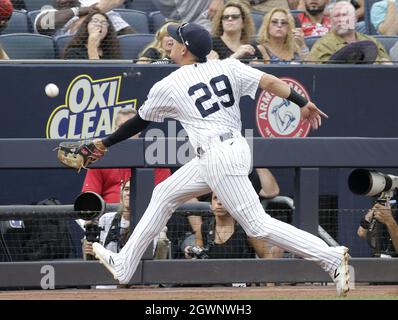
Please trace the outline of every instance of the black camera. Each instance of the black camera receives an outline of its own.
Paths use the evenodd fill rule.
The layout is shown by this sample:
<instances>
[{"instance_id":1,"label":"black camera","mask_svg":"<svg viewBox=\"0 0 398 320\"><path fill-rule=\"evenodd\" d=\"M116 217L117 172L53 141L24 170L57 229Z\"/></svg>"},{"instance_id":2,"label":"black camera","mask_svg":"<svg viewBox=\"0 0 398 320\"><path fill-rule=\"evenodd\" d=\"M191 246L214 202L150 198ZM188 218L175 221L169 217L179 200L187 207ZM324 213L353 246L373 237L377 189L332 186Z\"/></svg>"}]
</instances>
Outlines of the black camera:
<instances>
[{"instance_id":1,"label":"black camera","mask_svg":"<svg viewBox=\"0 0 398 320\"><path fill-rule=\"evenodd\" d=\"M378 196L376 202L385 206L391 199L398 188L398 177L390 174L384 174L380 172L374 170L360 169L355 169L350 173L348 180L348 185L350 190L355 194L369 196ZM375 228L377 224L377 220L373 217L369 224L362 220L362 226L369 231L372 232Z\"/></svg>"},{"instance_id":2,"label":"black camera","mask_svg":"<svg viewBox=\"0 0 398 320\"><path fill-rule=\"evenodd\" d=\"M89 242L93 243L95 242L99 242L100 238L101 228L97 223L88 223L86 224L85 225L85 237L88 243Z\"/></svg>"},{"instance_id":3,"label":"black camera","mask_svg":"<svg viewBox=\"0 0 398 320\"><path fill-rule=\"evenodd\" d=\"M190 257L198 259L208 259L209 257L207 254L208 249L197 246L192 246L187 249L187 253Z\"/></svg>"}]
</instances>

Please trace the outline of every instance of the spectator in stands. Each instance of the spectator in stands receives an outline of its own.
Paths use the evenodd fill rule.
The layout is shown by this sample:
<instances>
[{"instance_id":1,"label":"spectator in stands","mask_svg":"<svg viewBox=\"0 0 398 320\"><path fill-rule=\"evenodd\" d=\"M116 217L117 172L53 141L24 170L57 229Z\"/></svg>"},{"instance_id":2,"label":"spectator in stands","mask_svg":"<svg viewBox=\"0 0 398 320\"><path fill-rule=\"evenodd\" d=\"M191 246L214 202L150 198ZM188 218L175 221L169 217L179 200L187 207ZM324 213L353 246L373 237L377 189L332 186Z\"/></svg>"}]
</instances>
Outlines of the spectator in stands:
<instances>
[{"instance_id":1,"label":"spectator in stands","mask_svg":"<svg viewBox=\"0 0 398 320\"><path fill-rule=\"evenodd\" d=\"M0 60L9 60L9 58L7 54L3 48L2 48L0 44Z\"/></svg>"},{"instance_id":2,"label":"spectator in stands","mask_svg":"<svg viewBox=\"0 0 398 320\"><path fill-rule=\"evenodd\" d=\"M356 24L356 31L363 33L367 33L368 29L365 20L364 22L365 6L365 0L351 0L351 5L352 3L355 9L355 13L357 21Z\"/></svg>"},{"instance_id":3,"label":"spectator in stands","mask_svg":"<svg viewBox=\"0 0 398 320\"><path fill-rule=\"evenodd\" d=\"M373 251L374 256L398 256L398 222L396 199L389 201L393 203L393 207L390 202L385 205L378 202L371 208L361 220L360 225L357 232L359 237L367 240Z\"/></svg>"},{"instance_id":4,"label":"spectator in stands","mask_svg":"<svg viewBox=\"0 0 398 320\"><path fill-rule=\"evenodd\" d=\"M218 59L233 58L239 59L244 62L248 62L252 60L261 58L261 54L254 43L252 43L252 38L255 33L255 29L253 21L251 17L249 7L245 4L239 1L232 0L227 2L216 14L213 19L213 29L212 33L213 39L213 50L210 55L211 58L220 58Z\"/></svg>"},{"instance_id":5,"label":"spectator in stands","mask_svg":"<svg viewBox=\"0 0 398 320\"><path fill-rule=\"evenodd\" d=\"M276 8L283 8L288 10L290 9L289 4L290 1L286 0L244 0L249 3L252 10L257 11L264 12L262 13L267 14L271 9Z\"/></svg>"},{"instance_id":6,"label":"spectator in stands","mask_svg":"<svg viewBox=\"0 0 398 320\"><path fill-rule=\"evenodd\" d=\"M10 0L0 0L0 34L8 25L8 23L12 15L12 13L14 9L12 3L11 4Z\"/></svg>"},{"instance_id":7,"label":"spectator in stands","mask_svg":"<svg viewBox=\"0 0 398 320\"><path fill-rule=\"evenodd\" d=\"M115 203L119 202L120 194L120 182L129 180L131 176L131 168L110 168L108 169L88 169L83 183L82 192L92 191L98 194L108 203ZM136 115L137 111L133 109L122 109L116 114L115 125L115 131L124 123Z\"/></svg>"},{"instance_id":8,"label":"spectator in stands","mask_svg":"<svg viewBox=\"0 0 398 320\"><path fill-rule=\"evenodd\" d=\"M100 59L120 59L121 56L119 44L116 33L107 15L99 12L95 12L87 15L80 26L77 32L69 43L65 49L63 56L64 59L87 59L91 60Z\"/></svg>"},{"instance_id":9,"label":"spectator in stands","mask_svg":"<svg viewBox=\"0 0 398 320\"><path fill-rule=\"evenodd\" d=\"M203 248L197 247L195 248L204 249L203 253L208 257L205 258L216 259L241 258L254 258L256 253L259 258L266 258L268 254L268 246L263 240L255 239L248 237L243 229L228 212L221 202L218 199L215 193L212 193L211 206L214 216L202 223L200 234L197 234L197 237L202 237L203 241ZM194 246L190 245L185 245L189 242L185 242L182 249L185 253L187 258L197 257L201 258L203 257L191 253Z\"/></svg>"},{"instance_id":10,"label":"spectator in stands","mask_svg":"<svg viewBox=\"0 0 398 320\"><path fill-rule=\"evenodd\" d=\"M296 63L305 61L309 53L309 50L304 40L304 34L302 28L295 28L294 24L294 20L291 14L286 9L280 8L274 8L265 16L259 31L258 42L259 43L257 47L262 55L262 60L266 63Z\"/></svg>"},{"instance_id":11,"label":"spectator in stands","mask_svg":"<svg viewBox=\"0 0 398 320\"><path fill-rule=\"evenodd\" d=\"M301 23L301 27L304 33L304 36L322 36L326 34L331 28L331 24L330 19L325 13L325 8L329 1L330 0L304 0L305 7L305 11L297 15L297 20Z\"/></svg>"},{"instance_id":12,"label":"spectator in stands","mask_svg":"<svg viewBox=\"0 0 398 320\"><path fill-rule=\"evenodd\" d=\"M371 22L375 29L379 34L386 35L398 35L398 5L397 1L393 0L383 0L373 4L371 8L370 17Z\"/></svg>"},{"instance_id":13,"label":"spectator in stands","mask_svg":"<svg viewBox=\"0 0 398 320\"><path fill-rule=\"evenodd\" d=\"M112 0L103 0L99 2L96 0L56 0L55 9L48 9L42 10L35 20L34 24L35 30L39 33L52 36L56 36L68 34L75 34L83 20L85 16L94 11L106 12L107 15L118 35L133 33L133 29L127 22L123 20L119 14L110 10L119 6L118 1Z\"/></svg>"},{"instance_id":14,"label":"spectator in stands","mask_svg":"<svg viewBox=\"0 0 398 320\"><path fill-rule=\"evenodd\" d=\"M211 29L211 20L217 11L223 4L225 0L202 0L198 1L192 0L151 0L160 11L167 19L172 19L178 21L189 22L193 22L201 25L210 31Z\"/></svg>"},{"instance_id":15,"label":"spectator in stands","mask_svg":"<svg viewBox=\"0 0 398 320\"><path fill-rule=\"evenodd\" d=\"M351 0L351 2L353 5L355 9L355 13L356 15L357 21L361 21L364 19L365 5L365 0Z\"/></svg>"},{"instance_id":16,"label":"spectator in stands","mask_svg":"<svg viewBox=\"0 0 398 320\"><path fill-rule=\"evenodd\" d=\"M167 32L168 25L173 24L177 24L174 22L166 22L156 33L153 41L146 46L140 54L137 63L142 64L149 63L163 59L170 59L169 55L174 41L172 37L171 38Z\"/></svg>"},{"instance_id":17,"label":"spectator in stands","mask_svg":"<svg viewBox=\"0 0 398 320\"><path fill-rule=\"evenodd\" d=\"M352 4L346 1L338 1L333 7L331 11L331 24L332 28L330 32L315 42L311 50L308 60L315 63L323 63L328 62L331 57L338 51L344 47L362 41L372 41L376 46L376 52L377 56L374 60L375 63L391 63L388 54L382 44L371 36L360 33L355 31L355 25L356 21L355 10Z\"/></svg>"}]
</instances>

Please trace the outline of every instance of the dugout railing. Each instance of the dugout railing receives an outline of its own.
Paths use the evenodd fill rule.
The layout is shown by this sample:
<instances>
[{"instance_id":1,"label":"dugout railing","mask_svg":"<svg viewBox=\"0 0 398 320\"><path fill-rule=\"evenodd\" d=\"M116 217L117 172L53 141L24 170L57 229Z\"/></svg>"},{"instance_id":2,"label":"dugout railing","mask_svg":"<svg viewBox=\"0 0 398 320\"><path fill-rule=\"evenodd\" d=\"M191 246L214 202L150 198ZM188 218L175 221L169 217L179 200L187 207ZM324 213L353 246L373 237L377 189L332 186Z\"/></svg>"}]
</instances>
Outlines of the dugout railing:
<instances>
[{"instance_id":1,"label":"dugout railing","mask_svg":"<svg viewBox=\"0 0 398 320\"><path fill-rule=\"evenodd\" d=\"M392 138L315 138L271 139L253 138L253 167L284 168L295 168L294 194L295 208L293 221L296 226L313 233L317 233L318 228L319 168L397 168L398 139ZM331 282L331 278L314 263L300 259L253 259L179 260L153 260L147 251L130 283L135 284L175 284L198 284L256 282ZM0 263L0 288L17 288L42 287L43 279L50 270L55 282L55 287L75 286L79 287L97 284L112 284L116 283L107 270L96 261L70 260L55 260L31 262L8 262ZM114 147L95 167L131 167L136 169L132 183L132 197L133 210L137 215L132 219L135 223L147 207L153 188L153 165L148 165L145 160L146 141L142 139L123 141ZM53 150L61 140L41 139L0 139L0 169L49 169L64 168L58 161ZM350 264L353 268L356 282L374 282L383 283L398 282L398 259L364 258L350 258ZM163 167L172 167L181 165L177 163L164 163ZM180 144L174 139L166 139L166 143Z\"/></svg>"}]
</instances>

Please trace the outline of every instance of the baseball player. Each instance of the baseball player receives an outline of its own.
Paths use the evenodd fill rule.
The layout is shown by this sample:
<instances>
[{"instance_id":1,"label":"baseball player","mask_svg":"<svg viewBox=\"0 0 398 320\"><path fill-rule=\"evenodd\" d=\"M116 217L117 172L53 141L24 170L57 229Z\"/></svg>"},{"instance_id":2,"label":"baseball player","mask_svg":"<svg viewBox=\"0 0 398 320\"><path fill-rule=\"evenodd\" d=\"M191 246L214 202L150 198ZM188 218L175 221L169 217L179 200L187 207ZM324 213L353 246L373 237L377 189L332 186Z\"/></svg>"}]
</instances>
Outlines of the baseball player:
<instances>
[{"instance_id":1,"label":"baseball player","mask_svg":"<svg viewBox=\"0 0 398 320\"><path fill-rule=\"evenodd\" d=\"M145 129L151 121L161 122L166 118L173 118L180 121L188 134L197 156L178 170L154 189L150 203L127 243L118 254L109 251L96 242L93 246L93 250L97 257L120 283L129 283L144 252L153 239L163 228L176 208L189 199L214 191L229 212L243 228L249 237L266 240L271 243L306 259L317 262L330 275L336 284L338 296L345 296L348 291L349 274L348 269L348 249L344 247L330 247L318 237L275 219L266 214L252 185L248 178L251 162L251 154L247 141L241 134L241 123L239 105L240 97L247 95L254 99L258 87L285 98L301 107L301 116L309 121L313 129L317 129L321 124L321 117L328 116L278 78L243 64L237 60L233 59L207 61L206 57L212 49L211 35L202 27L192 23L186 23L179 25L169 25L168 32L175 39L170 55L172 60L182 66L153 86L137 115L108 137L94 140L95 144L102 148L109 147Z\"/></svg>"}]
</instances>

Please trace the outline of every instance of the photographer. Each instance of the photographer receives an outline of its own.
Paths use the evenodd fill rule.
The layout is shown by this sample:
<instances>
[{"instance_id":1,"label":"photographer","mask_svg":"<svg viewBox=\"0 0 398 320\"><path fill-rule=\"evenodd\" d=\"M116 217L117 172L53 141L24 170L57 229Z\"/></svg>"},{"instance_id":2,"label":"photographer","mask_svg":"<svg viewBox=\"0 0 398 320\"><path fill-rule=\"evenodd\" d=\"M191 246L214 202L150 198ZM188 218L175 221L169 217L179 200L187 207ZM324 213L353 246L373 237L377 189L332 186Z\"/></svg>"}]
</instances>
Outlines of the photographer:
<instances>
[{"instance_id":1,"label":"photographer","mask_svg":"<svg viewBox=\"0 0 398 320\"><path fill-rule=\"evenodd\" d=\"M386 205L379 201L377 201L361 220L357 233L359 237L367 240L373 251L374 256L386 257L397 256L398 252L398 232L397 215L396 211L397 209L396 200L386 201ZM391 203L393 203L393 207L391 207Z\"/></svg>"},{"instance_id":2,"label":"photographer","mask_svg":"<svg viewBox=\"0 0 398 320\"><path fill-rule=\"evenodd\" d=\"M94 256L92 248L92 243L98 241L104 245L108 249L114 252L119 252L120 250L128 240L130 221L130 180L126 180L128 181L122 182L120 196L120 204L118 212L108 212L100 217L98 225L92 222L86 226L86 241L84 245L84 254Z\"/></svg>"}]
</instances>

